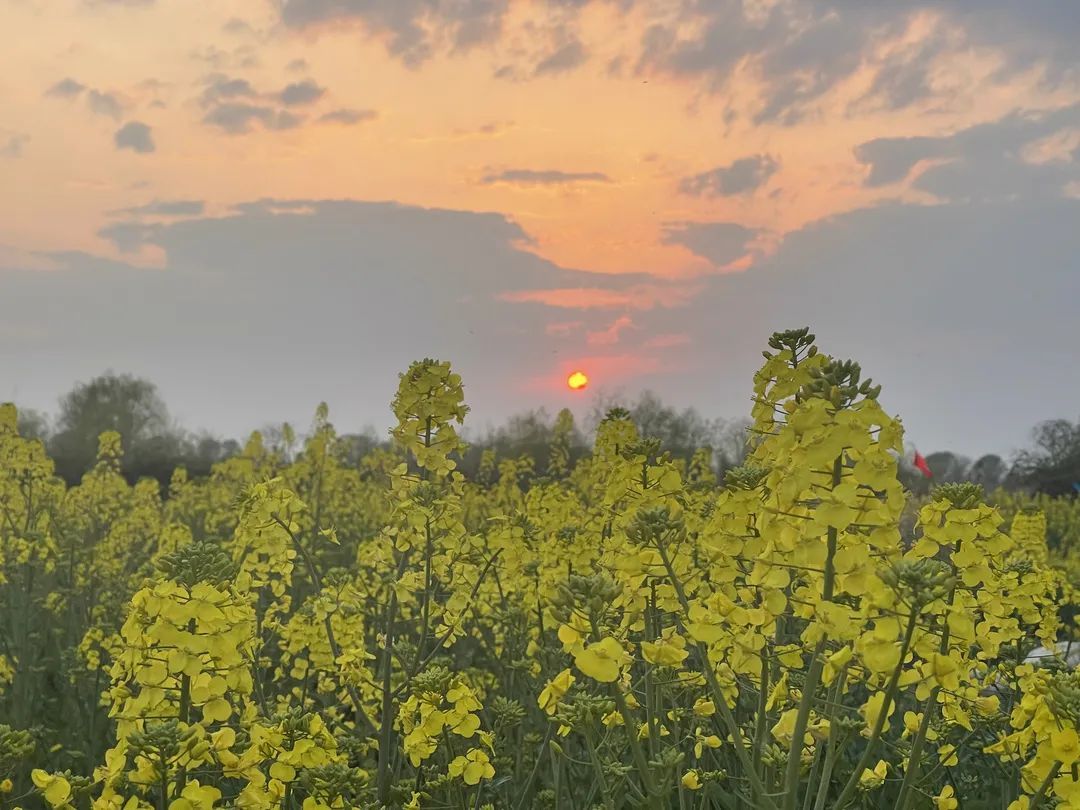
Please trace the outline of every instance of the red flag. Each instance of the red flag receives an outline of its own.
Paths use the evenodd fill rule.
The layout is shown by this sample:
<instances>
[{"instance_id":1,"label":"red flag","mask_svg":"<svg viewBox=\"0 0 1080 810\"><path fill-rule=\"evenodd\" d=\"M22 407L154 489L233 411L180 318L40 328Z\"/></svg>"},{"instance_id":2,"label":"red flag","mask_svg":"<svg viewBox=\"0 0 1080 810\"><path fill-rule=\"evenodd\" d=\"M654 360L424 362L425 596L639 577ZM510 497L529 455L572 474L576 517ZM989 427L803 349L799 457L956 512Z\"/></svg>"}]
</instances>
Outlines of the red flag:
<instances>
[{"instance_id":1,"label":"red flag","mask_svg":"<svg viewBox=\"0 0 1080 810\"><path fill-rule=\"evenodd\" d=\"M932 478L932 472L924 457L917 451L915 451L913 461L915 467L921 471L926 478Z\"/></svg>"}]
</instances>

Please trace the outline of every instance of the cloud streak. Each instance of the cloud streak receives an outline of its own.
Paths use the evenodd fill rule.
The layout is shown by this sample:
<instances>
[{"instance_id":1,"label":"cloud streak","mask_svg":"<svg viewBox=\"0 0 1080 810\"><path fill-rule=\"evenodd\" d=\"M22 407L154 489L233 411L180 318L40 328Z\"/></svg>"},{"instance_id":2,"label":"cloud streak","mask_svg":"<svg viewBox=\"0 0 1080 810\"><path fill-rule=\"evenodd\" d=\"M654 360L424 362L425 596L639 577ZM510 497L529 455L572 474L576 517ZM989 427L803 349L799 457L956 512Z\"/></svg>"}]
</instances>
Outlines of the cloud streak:
<instances>
[{"instance_id":1,"label":"cloud streak","mask_svg":"<svg viewBox=\"0 0 1080 810\"><path fill-rule=\"evenodd\" d=\"M374 120L378 118L378 114L377 110L365 109L340 108L325 113L318 117L319 122L346 125L355 125Z\"/></svg>"},{"instance_id":2,"label":"cloud streak","mask_svg":"<svg viewBox=\"0 0 1080 810\"><path fill-rule=\"evenodd\" d=\"M683 178L679 183L679 192L690 196L711 198L732 196L752 193L762 187L779 170L779 161L770 155L761 154L742 158L730 163L698 174Z\"/></svg>"},{"instance_id":3,"label":"cloud streak","mask_svg":"<svg viewBox=\"0 0 1080 810\"><path fill-rule=\"evenodd\" d=\"M565 185L587 183L612 183L611 178L605 173L596 171L574 172L554 170L506 169L484 175L480 182L484 185L503 184L524 186Z\"/></svg>"}]
</instances>

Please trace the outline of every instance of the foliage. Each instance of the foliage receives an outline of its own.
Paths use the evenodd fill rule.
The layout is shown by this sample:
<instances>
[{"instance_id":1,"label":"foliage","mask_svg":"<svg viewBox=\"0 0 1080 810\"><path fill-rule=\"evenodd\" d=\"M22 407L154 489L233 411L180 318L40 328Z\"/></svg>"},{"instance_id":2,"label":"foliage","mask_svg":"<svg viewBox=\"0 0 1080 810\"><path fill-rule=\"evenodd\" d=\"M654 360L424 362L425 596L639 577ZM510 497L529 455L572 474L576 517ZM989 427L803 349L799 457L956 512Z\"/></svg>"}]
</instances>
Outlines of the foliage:
<instances>
[{"instance_id":1,"label":"foliage","mask_svg":"<svg viewBox=\"0 0 1080 810\"><path fill-rule=\"evenodd\" d=\"M1080 422L1073 424L1062 418L1041 423L1033 430L1034 448L1023 451L1018 457L1012 473L1015 480L1038 492L1056 496L1077 493L1075 487L1080 486Z\"/></svg>"},{"instance_id":2,"label":"foliage","mask_svg":"<svg viewBox=\"0 0 1080 810\"><path fill-rule=\"evenodd\" d=\"M483 453L473 478L463 476L464 383L446 362L424 359L402 373L393 403L393 444L357 455L357 443L338 437L323 405L305 442L283 434L269 445L259 433L202 479L175 472L164 495L154 482L127 482L119 434L102 434L91 471L71 487L58 477L41 441L19 435L14 407L0 408L0 807L33 802L52 808L462 808L707 808L771 810L876 807L997 808L1080 807L1080 676L1054 653L1071 641L1075 587L1066 556L1075 539L1075 507L997 492L992 506L975 483L954 481L914 499L897 477L904 432L856 363L827 357L804 329L775 334L758 373L745 461L717 479L713 447L672 455L624 409L610 409L598 423L592 452L581 454L570 414L557 417L540 473L534 459Z\"/></svg>"}]
</instances>

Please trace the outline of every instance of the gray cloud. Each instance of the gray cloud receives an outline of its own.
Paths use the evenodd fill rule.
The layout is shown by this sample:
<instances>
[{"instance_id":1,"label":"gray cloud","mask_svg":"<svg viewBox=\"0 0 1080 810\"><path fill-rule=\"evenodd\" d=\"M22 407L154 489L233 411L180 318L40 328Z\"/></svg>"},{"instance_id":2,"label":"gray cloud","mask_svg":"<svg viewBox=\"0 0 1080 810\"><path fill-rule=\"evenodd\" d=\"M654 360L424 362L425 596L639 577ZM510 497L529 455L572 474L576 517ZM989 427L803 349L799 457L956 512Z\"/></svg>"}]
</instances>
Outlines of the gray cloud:
<instances>
[{"instance_id":1,"label":"gray cloud","mask_svg":"<svg viewBox=\"0 0 1080 810\"><path fill-rule=\"evenodd\" d=\"M765 84L764 97L754 116L756 123L797 123L808 107L839 81L853 73L862 64L862 52L871 32L878 37L902 31L904 16L881 5L853 5L840 1L844 11L834 8L838 3L804 0L772 5L751 15L742 3L725 0L711 4L687 4L678 20L652 25L643 36L637 68L639 73L655 72L674 76L703 79L709 91L720 92L743 60L749 62ZM675 29L690 21L700 33L690 38L680 38Z\"/></svg>"},{"instance_id":2,"label":"gray cloud","mask_svg":"<svg viewBox=\"0 0 1080 810\"><path fill-rule=\"evenodd\" d=\"M154 224L146 224L136 221L126 221L112 224L101 228L96 235L112 243L121 253L133 253L152 241L154 235L160 231L160 225Z\"/></svg>"},{"instance_id":3,"label":"gray cloud","mask_svg":"<svg viewBox=\"0 0 1080 810\"><path fill-rule=\"evenodd\" d=\"M279 101L287 106L300 106L312 104L320 99L327 90L309 78L299 82L288 84L278 95Z\"/></svg>"},{"instance_id":4,"label":"gray cloud","mask_svg":"<svg viewBox=\"0 0 1080 810\"><path fill-rule=\"evenodd\" d=\"M211 108L203 118L203 123L217 128L229 134L243 134L251 131L256 123L261 124L265 129L282 130L294 128L301 123L301 118L287 111L279 111L267 106L244 103L223 103Z\"/></svg>"},{"instance_id":5,"label":"gray cloud","mask_svg":"<svg viewBox=\"0 0 1080 810\"><path fill-rule=\"evenodd\" d=\"M1080 39L1080 5L1056 0L1027 0L1023 3L1015 3L1008 0L937 0L929 5L941 10L968 30L970 39L979 43L998 47L1007 60L1000 72L1005 77L1041 64L1045 66L1046 79L1053 84L1077 78L1080 67L1080 53L1075 45Z\"/></svg>"},{"instance_id":6,"label":"gray cloud","mask_svg":"<svg viewBox=\"0 0 1080 810\"><path fill-rule=\"evenodd\" d=\"M129 149L137 153L145 154L154 152L156 148L152 135L151 127L144 123L137 121L132 121L123 125L114 135L114 141L117 149Z\"/></svg>"},{"instance_id":7,"label":"gray cloud","mask_svg":"<svg viewBox=\"0 0 1080 810\"><path fill-rule=\"evenodd\" d=\"M749 244L757 235L757 231L739 224L730 222L682 222L666 224L662 236L663 243L680 245L712 263L716 268L721 268L746 255Z\"/></svg>"},{"instance_id":8,"label":"gray cloud","mask_svg":"<svg viewBox=\"0 0 1080 810\"><path fill-rule=\"evenodd\" d=\"M68 77L59 81L46 90L45 95L60 98L74 98L80 95L86 88L86 86L72 78Z\"/></svg>"},{"instance_id":9,"label":"gray cloud","mask_svg":"<svg viewBox=\"0 0 1080 810\"><path fill-rule=\"evenodd\" d=\"M739 67L751 69L764 83L763 95L753 117L756 123L794 124L803 119L826 93L861 70L868 69L875 74L869 96L876 104L896 109L934 97L931 76L939 58L955 53L956 43L939 33L886 56L878 56L882 42L897 42L917 13L929 11L944 16L942 28L958 26L970 47L994 48L1004 59L998 79L1006 79L1019 72L1041 65L1046 82L1052 85L1077 77L1080 61L1075 43L1080 40L1080 5L1047 0L1021 4L1005 0L920 0L910 3L852 3L848 0L798 0L761 7L728 0L683 4L678 13L649 27L642 39L637 71L703 80L708 91L721 92ZM680 37L679 29L694 29L695 35Z\"/></svg>"},{"instance_id":10,"label":"gray cloud","mask_svg":"<svg viewBox=\"0 0 1080 810\"><path fill-rule=\"evenodd\" d=\"M359 109L342 108L330 111L320 116L318 121L328 123L335 123L345 125L353 125L373 120L378 117L377 111L368 109Z\"/></svg>"},{"instance_id":11,"label":"gray cloud","mask_svg":"<svg viewBox=\"0 0 1080 810\"><path fill-rule=\"evenodd\" d=\"M899 110L935 97L935 92L931 74L934 68L936 56L948 47L944 33L939 28L921 40L899 49L882 59L874 76L871 86L858 101L851 106L853 110L863 107Z\"/></svg>"},{"instance_id":12,"label":"gray cloud","mask_svg":"<svg viewBox=\"0 0 1080 810\"><path fill-rule=\"evenodd\" d=\"M247 79L235 78L222 74L213 74L208 78L200 98L204 107L239 98L253 98L259 95Z\"/></svg>"},{"instance_id":13,"label":"gray cloud","mask_svg":"<svg viewBox=\"0 0 1080 810\"><path fill-rule=\"evenodd\" d=\"M222 31L228 34L240 36L249 35L253 35L256 33L254 28L246 21L237 17L231 17L222 27Z\"/></svg>"},{"instance_id":14,"label":"gray cloud","mask_svg":"<svg viewBox=\"0 0 1080 810\"><path fill-rule=\"evenodd\" d=\"M123 113L123 108L120 102L113 94L93 89L89 89L86 100L90 110L96 114L103 115L115 119L119 119Z\"/></svg>"},{"instance_id":15,"label":"gray cloud","mask_svg":"<svg viewBox=\"0 0 1080 810\"><path fill-rule=\"evenodd\" d=\"M737 0L689 0L679 3L660 0L571 0L545 4L551 19L571 40L529 72L504 64L495 75L511 79L573 69L585 62L586 46L577 41L578 15L587 5L617 5L623 12L637 6L650 22L638 46L637 71L702 80L707 91L720 92L738 69L753 72L765 86L752 115L757 123L793 124L803 119L829 91L861 70L872 71L872 87L863 101L895 110L936 98L933 76L939 60L956 52L957 42L944 34L957 29L968 47L994 49L1003 62L997 80L1038 67L1048 85L1055 86L1078 77L1080 62L1075 45L1080 39L1080 5L1060 0L914 0L910 2L853 3L849 0L793 0L773 4L747 3ZM501 33L510 0L282 0L281 17L287 27L301 29L354 21L370 36L383 40L390 53L413 67L436 55L494 43ZM929 12L944 18L934 33L918 42L903 44L901 38L917 15Z\"/></svg>"},{"instance_id":16,"label":"gray cloud","mask_svg":"<svg viewBox=\"0 0 1080 810\"><path fill-rule=\"evenodd\" d=\"M553 170L508 169L487 174L481 179L481 183L487 185L499 183L522 185L562 185L576 183L610 183L612 178L602 172L569 172Z\"/></svg>"},{"instance_id":17,"label":"gray cloud","mask_svg":"<svg viewBox=\"0 0 1080 810\"><path fill-rule=\"evenodd\" d=\"M68 76L46 89L45 96L73 100L85 94L86 106L92 113L118 120L123 116L124 106L114 93L90 87Z\"/></svg>"},{"instance_id":18,"label":"gray cloud","mask_svg":"<svg viewBox=\"0 0 1080 810\"><path fill-rule=\"evenodd\" d=\"M21 133L8 134L5 138L0 138L0 157L15 159L21 156L24 146L30 140L29 136Z\"/></svg>"},{"instance_id":19,"label":"gray cloud","mask_svg":"<svg viewBox=\"0 0 1080 810\"><path fill-rule=\"evenodd\" d=\"M120 209L110 212L111 215L116 215L133 217L150 216L162 216L166 217L181 216L198 216L204 213L205 207L205 202L200 200L174 199L176 200L154 200L146 204Z\"/></svg>"},{"instance_id":20,"label":"gray cloud","mask_svg":"<svg viewBox=\"0 0 1080 810\"><path fill-rule=\"evenodd\" d=\"M223 74L214 74L208 77L200 97L200 102L206 111L202 119L203 123L232 135L249 133L258 125L267 130L284 130L296 128L304 122L303 118L287 109L278 108L277 104L299 106L315 102L325 91L309 80L289 85L277 94L263 95L246 79L233 77Z\"/></svg>"},{"instance_id":21,"label":"gray cloud","mask_svg":"<svg viewBox=\"0 0 1080 810\"><path fill-rule=\"evenodd\" d=\"M779 167L779 162L770 155L760 154L739 159L730 164L682 179L679 184L679 191L687 195L710 197L729 196L753 192L766 183Z\"/></svg>"},{"instance_id":22,"label":"gray cloud","mask_svg":"<svg viewBox=\"0 0 1080 810\"><path fill-rule=\"evenodd\" d=\"M1057 195L1071 179L1080 179L1080 171L1073 165L1040 164L1024 160L1024 146L1059 132L1080 127L1080 103L1052 110L1015 112L999 120L973 126L948 136L932 137L882 138L872 140L858 146L855 151L856 159L870 169L864 181L867 186L882 186L906 180L921 161L934 163L912 180L913 187L945 199L999 199L1011 196Z\"/></svg>"},{"instance_id":23,"label":"gray cloud","mask_svg":"<svg viewBox=\"0 0 1080 810\"><path fill-rule=\"evenodd\" d=\"M261 63L255 45L246 43L231 49L225 50L211 44L191 51L189 55L191 59L209 64L216 69L247 69L259 67Z\"/></svg>"},{"instance_id":24,"label":"gray cloud","mask_svg":"<svg viewBox=\"0 0 1080 810\"><path fill-rule=\"evenodd\" d=\"M586 47L576 38L566 43L538 63L534 71L534 76L554 75L567 72L576 69L587 61L588 55Z\"/></svg>"},{"instance_id":25,"label":"gray cloud","mask_svg":"<svg viewBox=\"0 0 1080 810\"><path fill-rule=\"evenodd\" d=\"M461 51L492 40L500 31L508 4L507 0L284 0L281 9L282 19L286 26L299 29L320 25L350 21L358 22L371 34L384 40L390 53L411 66L418 66L441 50Z\"/></svg>"}]
</instances>

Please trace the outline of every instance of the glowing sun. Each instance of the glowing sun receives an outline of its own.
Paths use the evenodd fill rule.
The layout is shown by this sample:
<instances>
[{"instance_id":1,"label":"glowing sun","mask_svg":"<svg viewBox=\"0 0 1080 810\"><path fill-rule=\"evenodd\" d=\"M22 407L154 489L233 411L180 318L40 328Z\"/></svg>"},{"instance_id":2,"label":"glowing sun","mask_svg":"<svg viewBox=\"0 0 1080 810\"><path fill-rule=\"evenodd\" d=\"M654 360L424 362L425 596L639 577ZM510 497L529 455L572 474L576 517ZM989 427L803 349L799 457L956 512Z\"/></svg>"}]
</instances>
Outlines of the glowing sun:
<instances>
[{"instance_id":1,"label":"glowing sun","mask_svg":"<svg viewBox=\"0 0 1080 810\"><path fill-rule=\"evenodd\" d=\"M581 371L574 371L567 379L567 386L572 390L581 390L586 388L589 381L587 375Z\"/></svg>"}]
</instances>

